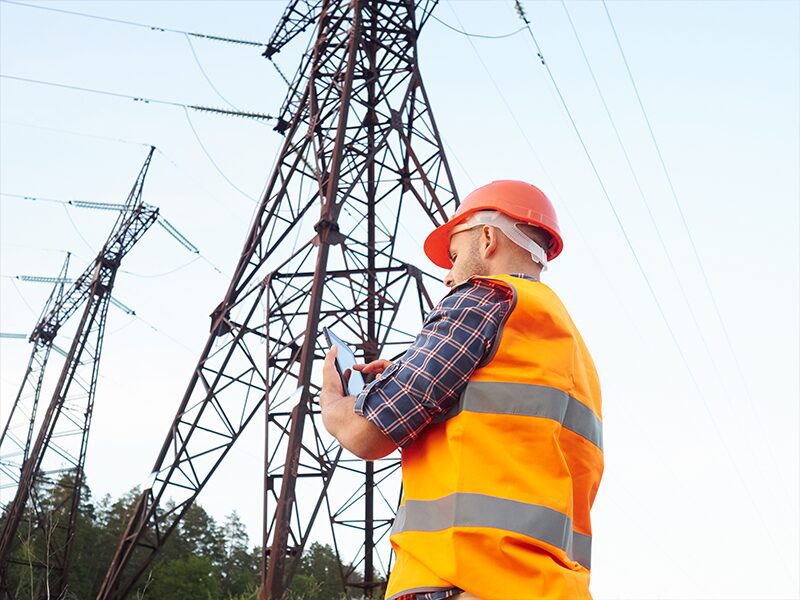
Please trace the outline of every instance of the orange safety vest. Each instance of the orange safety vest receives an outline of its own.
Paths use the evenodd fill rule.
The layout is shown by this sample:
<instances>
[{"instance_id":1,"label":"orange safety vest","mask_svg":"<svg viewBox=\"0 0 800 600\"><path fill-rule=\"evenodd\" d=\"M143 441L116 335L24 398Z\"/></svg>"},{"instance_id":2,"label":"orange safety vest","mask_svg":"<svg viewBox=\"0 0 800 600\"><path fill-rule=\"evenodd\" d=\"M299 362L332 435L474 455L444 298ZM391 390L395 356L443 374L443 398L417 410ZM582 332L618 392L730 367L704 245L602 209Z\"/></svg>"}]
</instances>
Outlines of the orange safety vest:
<instances>
[{"instance_id":1,"label":"orange safety vest","mask_svg":"<svg viewBox=\"0 0 800 600\"><path fill-rule=\"evenodd\" d=\"M403 495L390 538L397 559L387 585L386 599L456 586L483 599L588 599L591 540L590 512L603 472L601 398L598 378L591 356L563 304L550 288L541 283L505 275L486 278L510 287L515 301L490 355L473 373L456 406L438 422L432 423L402 453Z\"/></svg>"}]
</instances>

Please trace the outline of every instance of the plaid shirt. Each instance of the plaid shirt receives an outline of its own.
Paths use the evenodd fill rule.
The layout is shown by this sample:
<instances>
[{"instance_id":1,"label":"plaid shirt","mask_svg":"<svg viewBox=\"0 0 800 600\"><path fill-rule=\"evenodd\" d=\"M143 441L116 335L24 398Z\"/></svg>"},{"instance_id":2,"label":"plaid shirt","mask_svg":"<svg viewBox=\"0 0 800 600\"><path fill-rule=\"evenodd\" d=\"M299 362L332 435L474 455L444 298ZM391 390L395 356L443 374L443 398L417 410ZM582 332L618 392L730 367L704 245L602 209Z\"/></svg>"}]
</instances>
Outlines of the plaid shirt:
<instances>
[{"instance_id":1,"label":"plaid shirt","mask_svg":"<svg viewBox=\"0 0 800 600\"><path fill-rule=\"evenodd\" d=\"M355 412L365 417L401 448L413 442L432 420L448 411L458 400L472 374L492 349L501 326L510 313L514 294L505 286L490 280L472 279L454 288L428 315L421 331L414 342L404 354L372 382L363 389L356 399ZM397 600L444 600L463 592L460 588L454 587L445 590L404 596ZM525 275L514 274L515 277L533 279Z\"/></svg>"}]
</instances>

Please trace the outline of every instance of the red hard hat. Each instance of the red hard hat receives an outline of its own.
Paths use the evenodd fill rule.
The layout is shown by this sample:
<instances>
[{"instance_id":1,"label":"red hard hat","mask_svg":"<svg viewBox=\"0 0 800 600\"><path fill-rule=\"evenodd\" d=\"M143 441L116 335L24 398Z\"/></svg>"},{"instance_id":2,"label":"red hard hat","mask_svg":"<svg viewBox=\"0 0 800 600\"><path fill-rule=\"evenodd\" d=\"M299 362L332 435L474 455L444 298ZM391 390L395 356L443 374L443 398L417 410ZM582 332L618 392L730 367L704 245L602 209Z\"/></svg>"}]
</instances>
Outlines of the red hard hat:
<instances>
[{"instance_id":1,"label":"red hard hat","mask_svg":"<svg viewBox=\"0 0 800 600\"><path fill-rule=\"evenodd\" d=\"M451 232L456 225L463 222L473 213L484 210L496 210L522 222L536 226L548 232L551 237L550 247L546 248L548 260L552 260L560 254L563 248L563 244L554 207L544 193L536 187L526 182L511 180L499 180L478 188L467 196L448 222L434 230L424 242L424 250L429 259L438 266L449 269L453 267L449 255L449 240Z\"/></svg>"}]
</instances>

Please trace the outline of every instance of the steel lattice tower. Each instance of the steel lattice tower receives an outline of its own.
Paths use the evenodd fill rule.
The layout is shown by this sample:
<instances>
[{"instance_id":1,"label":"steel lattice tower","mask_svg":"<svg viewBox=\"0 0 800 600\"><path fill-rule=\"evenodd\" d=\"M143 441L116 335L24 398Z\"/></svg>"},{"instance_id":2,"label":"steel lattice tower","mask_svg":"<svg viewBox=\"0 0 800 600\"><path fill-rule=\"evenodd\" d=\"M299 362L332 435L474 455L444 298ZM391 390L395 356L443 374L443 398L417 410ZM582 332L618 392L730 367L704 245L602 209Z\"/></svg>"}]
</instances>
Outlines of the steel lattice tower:
<instances>
[{"instance_id":1,"label":"steel lattice tower","mask_svg":"<svg viewBox=\"0 0 800 600\"><path fill-rule=\"evenodd\" d=\"M418 67L416 40L435 3L431 0L292 0L264 53L269 58L301 32L313 27L312 39L291 85L275 129L286 135L227 292L212 314L211 331L154 466L149 482L139 497L97 598L122 598L130 592L249 422L265 406L267 424L263 587L261 598L281 598L290 582L312 528L321 511L326 512L336 551L346 568L342 572L343 591L361 587L368 597L389 566L375 550L375 543L385 543L399 497L398 458L365 463L344 452L322 426L317 402L324 345L320 328L328 325L354 346L363 360L399 355L412 340L422 319L432 305L424 284L426 274L402 259L411 252L397 243L399 229L427 229L442 224L459 203Z\"/></svg>"},{"instance_id":2,"label":"steel lattice tower","mask_svg":"<svg viewBox=\"0 0 800 600\"><path fill-rule=\"evenodd\" d=\"M47 555L31 559L33 566L42 567L47 584L40 580L38 593L59 597L66 588L69 571L69 563L84 476L84 467L108 309L117 272L124 257L158 218L158 209L142 202L143 186L155 148L151 148L109 237L95 260L66 292L57 292L54 301L32 333L31 340L34 345L25 377L0 440L3 476L18 482L15 496L7 508L0 537L0 590L9 598L12 592L6 588L6 573L15 547L23 541L17 534L23 518L31 521L31 530L46 533L48 541L44 551ZM59 330L82 305L83 311L35 441L31 442L47 359ZM40 494L49 490L58 490L54 504L46 506ZM24 438L17 433L17 429L28 432Z\"/></svg>"},{"instance_id":3,"label":"steel lattice tower","mask_svg":"<svg viewBox=\"0 0 800 600\"><path fill-rule=\"evenodd\" d=\"M75 301L67 303L73 310L67 311L56 310L55 314L61 318L52 319L50 308L64 305L64 296L71 254L67 254L64 264L34 329L29 337L29 342L33 344L29 361L22 383L12 406L0 437L0 490L12 488L16 489L23 466L29 456L40 398L42 391L46 369L55 338L61 326L74 312L78 305Z\"/></svg>"}]
</instances>

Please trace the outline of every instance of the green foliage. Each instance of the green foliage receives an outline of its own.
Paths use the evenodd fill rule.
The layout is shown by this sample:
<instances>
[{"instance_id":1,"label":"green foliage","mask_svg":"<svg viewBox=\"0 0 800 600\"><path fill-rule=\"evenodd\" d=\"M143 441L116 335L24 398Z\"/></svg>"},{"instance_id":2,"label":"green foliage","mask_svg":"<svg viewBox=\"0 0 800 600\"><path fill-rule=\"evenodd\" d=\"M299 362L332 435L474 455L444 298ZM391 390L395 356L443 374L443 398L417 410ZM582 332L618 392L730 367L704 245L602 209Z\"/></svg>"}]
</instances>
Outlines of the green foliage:
<instances>
[{"instance_id":1,"label":"green foliage","mask_svg":"<svg viewBox=\"0 0 800 600\"><path fill-rule=\"evenodd\" d=\"M342 594L341 566L332 547L314 542L306 551L300 561L298 571L293 580L290 589L296 598L301 598L305 600L331 600L340 598Z\"/></svg>"},{"instance_id":2,"label":"green foliage","mask_svg":"<svg viewBox=\"0 0 800 600\"><path fill-rule=\"evenodd\" d=\"M141 600L258 600L260 577L260 547L251 547L246 530L237 512L231 512L220 526L199 504L190 506L176 528L130 597ZM115 501L108 495L94 502L89 489L84 483L81 489L67 590L65 600L94 598L141 492L135 487ZM72 480L67 476L37 491L49 529L44 531L34 525L34 514L25 514L18 531L18 542L8 573L9 587L16 598L46 597L47 574L52 587L59 574L46 561L48 545L58 541L55 533L66 518ZM330 546L312 542L301 558L285 600L340 600L345 597L342 585L342 573L348 573ZM351 573L350 581L359 581L360 573Z\"/></svg>"},{"instance_id":3,"label":"green foliage","mask_svg":"<svg viewBox=\"0 0 800 600\"><path fill-rule=\"evenodd\" d=\"M221 590L219 569L210 558L203 556L190 556L186 558L166 561L159 564L153 569L152 579L143 594L144 598L168 598L172 600L214 600L219 599Z\"/></svg>"}]
</instances>

